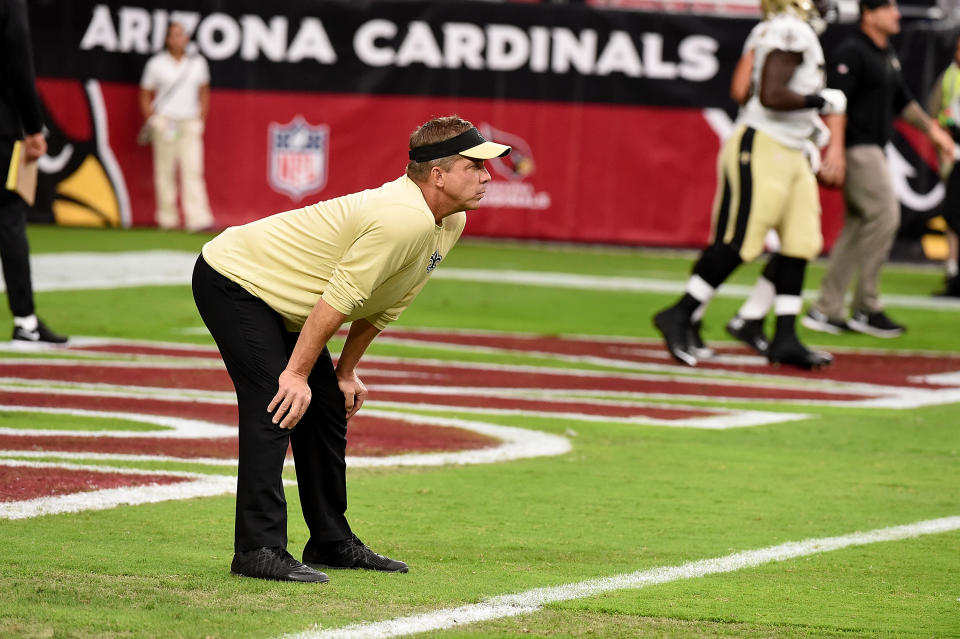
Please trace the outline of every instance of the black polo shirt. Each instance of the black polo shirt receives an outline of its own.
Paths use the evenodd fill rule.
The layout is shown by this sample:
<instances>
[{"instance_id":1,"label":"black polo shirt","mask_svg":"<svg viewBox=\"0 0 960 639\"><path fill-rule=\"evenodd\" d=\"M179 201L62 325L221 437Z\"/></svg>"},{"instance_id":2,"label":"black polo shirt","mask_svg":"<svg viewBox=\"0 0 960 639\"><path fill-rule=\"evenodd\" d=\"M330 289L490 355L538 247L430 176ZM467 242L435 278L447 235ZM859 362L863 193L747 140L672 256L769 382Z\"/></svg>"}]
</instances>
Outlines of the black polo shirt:
<instances>
[{"instance_id":1,"label":"black polo shirt","mask_svg":"<svg viewBox=\"0 0 960 639\"><path fill-rule=\"evenodd\" d=\"M862 144L885 145L892 135L893 120L913 98L904 80L899 61L891 47L880 48L861 30L854 35L842 42L833 53L828 64L828 86L842 90L848 99L845 143L847 147Z\"/></svg>"}]
</instances>

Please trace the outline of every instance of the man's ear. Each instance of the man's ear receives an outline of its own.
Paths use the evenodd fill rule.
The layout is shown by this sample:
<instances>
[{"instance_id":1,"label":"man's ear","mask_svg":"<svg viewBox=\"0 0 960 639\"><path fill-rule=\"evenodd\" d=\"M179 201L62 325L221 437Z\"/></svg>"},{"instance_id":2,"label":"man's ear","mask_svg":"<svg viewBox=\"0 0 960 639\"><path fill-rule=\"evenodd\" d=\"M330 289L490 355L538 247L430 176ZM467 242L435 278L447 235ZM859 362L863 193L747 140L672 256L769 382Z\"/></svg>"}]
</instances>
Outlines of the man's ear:
<instances>
[{"instance_id":1,"label":"man's ear","mask_svg":"<svg viewBox=\"0 0 960 639\"><path fill-rule=\"evenodd\" d=\"M431 169L430 177L433 184L438 188L442 188L444 184L444 173L441 168L437 166L433 166Z\"/></svg>"}]
</instances>

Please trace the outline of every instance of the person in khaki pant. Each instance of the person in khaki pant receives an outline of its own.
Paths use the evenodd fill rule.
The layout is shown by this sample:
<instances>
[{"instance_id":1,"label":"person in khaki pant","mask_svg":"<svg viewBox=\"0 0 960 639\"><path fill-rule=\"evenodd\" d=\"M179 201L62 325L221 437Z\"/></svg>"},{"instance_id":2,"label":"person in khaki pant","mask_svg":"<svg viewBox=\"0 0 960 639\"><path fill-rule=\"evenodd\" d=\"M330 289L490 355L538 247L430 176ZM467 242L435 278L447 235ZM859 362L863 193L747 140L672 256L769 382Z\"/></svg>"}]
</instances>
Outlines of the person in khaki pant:
<instances>
[{"instance_id":1,"label":"person in khaki pant","mask_svg":"<svg viewBox=\"0 0 960 639\"><path fill-rule=\"evenodd\" d=\"M172 22L167 29L165 49L148 60L141 80L140 105L148 130L153 149L157 226L165 229L178 228L180 224L176 203L178 193L176 171L179 166L182 187L183 225L187 230L198 231L212 228L214 221L209 205L204 176L203 146L202 137L209 104L209 71L206 61L200 55L187 55L186 51L189 38L182 25Z\"/></svg>"},{"instance_id":2,"label":"person in khaki pant","mask_svg":"<svg viewBox=\"0 0 960 639\"><path fill-rule=\"evenodd\" d=\"M823 170L845 176L844 189L846 209L844 228L833 249L818 299L801 320L803 325L813 330L837 334L849 329L880 337L896 337L906 329L886 316L879 298L879 278L900 224L900 210L883 150L892 135L894 114L900 114L909 124L928 135L933 144L947 157L953 157L954 144L949 134L927 115L906 86L898 59L889 44L890 37L900 31L900 13L894 0L860 0L860 31L843 42L835 52L828 68L829 85L844 92L849 103L846 114L825 117L832 136L824 155ZM853 276L859 272L849 320L844 319L844 296Z\"/></svg>"}]
</instances>

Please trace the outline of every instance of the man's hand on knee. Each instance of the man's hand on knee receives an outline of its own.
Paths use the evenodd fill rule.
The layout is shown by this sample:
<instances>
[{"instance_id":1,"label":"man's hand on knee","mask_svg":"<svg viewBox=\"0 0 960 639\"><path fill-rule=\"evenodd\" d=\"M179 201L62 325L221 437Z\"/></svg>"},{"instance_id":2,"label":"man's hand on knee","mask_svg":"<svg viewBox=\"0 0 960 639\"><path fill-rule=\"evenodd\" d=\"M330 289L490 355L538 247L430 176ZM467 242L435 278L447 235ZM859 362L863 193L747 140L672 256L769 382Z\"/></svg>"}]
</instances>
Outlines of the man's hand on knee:
<instances>
[{"instance_id":1,"label":"man's hand on knee","mask_svg":"<svg viewBox=\"0 0 960 639\"><path fill-rule=\"evenodd\" d=\"M305 376L285 369L278 379L278 392L267 407L267 411L273 414L272 422L285 429L291 429L295 427L306 411L313 396Z\"/></svg>"}]
</instances>

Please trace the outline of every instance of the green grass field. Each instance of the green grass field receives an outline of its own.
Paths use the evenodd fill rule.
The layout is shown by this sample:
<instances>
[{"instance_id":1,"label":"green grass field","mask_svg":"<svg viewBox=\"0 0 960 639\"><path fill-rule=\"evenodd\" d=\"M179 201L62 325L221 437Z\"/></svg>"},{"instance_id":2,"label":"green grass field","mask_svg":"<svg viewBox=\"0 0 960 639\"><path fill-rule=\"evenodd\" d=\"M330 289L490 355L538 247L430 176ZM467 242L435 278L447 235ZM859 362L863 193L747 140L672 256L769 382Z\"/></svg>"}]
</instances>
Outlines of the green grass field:
<instances>
[{"instance_id":1,"label":"green grass field","mask_svg":"<svg viewBox=\"0 0 960 639\"><path fill-rule=\"evenodd\" d=\"M377 551L405 560L412 568L405 576L336 571L324 586L264 582L230 576L234 499L228 495L0 521L0 637L167 638L316 636L348 625L430 613L535 589L683 564L780 544L960 516L960 412L956 403L901 409L753 401L723 405L809 414L805 420L725 430L662 427L617 421L572 421L459 410L448 415L569 437L570 453L489 464L399 468L351 468L349 518L356 533ZM727 572L549 602L538 610L427 633L434 637L617 637L960 638L960 530L867 544ZM675 296L671 294L435 279L398 322L398 327L652 338L651 315ZM208 344L187 285L37 293L38 312L50 325L71 335ZM678 291L691 265L691 255L637 250L464 241L438 269L502 270L677 281ZM800 330L801 338L825 348L915 350L960 354L960 306L936 310L903 306L889 310L910 329L895 341L852 335L833 337ZM32 227L29 232L34 255L73 251L199 250L206 236L144 230L110 231ZM459 351L386 341L371 348L371 356L575 367L542 354ZM0 413L0 435L6 429L126 430L137 427L116 419L70 418L21 412ZM939 268L892 265L884 273L884 293L926 299L943 281ZM233 467L163 461L105 461L90 457L69 463L232 475ZM723 325L740 302L723 296L713 302L705 322L707 340L723 344ZM307 537L294 487L288 488L290 550L297 557ZM748 286L761 267L748 264L731 281ZM805 288L817 288L824 264L811 265ZM58 461L54 452L30 461ZM3 303L0 329L10 321Z\"/></svg>"}]
</instances>

